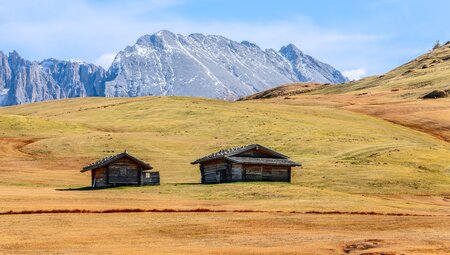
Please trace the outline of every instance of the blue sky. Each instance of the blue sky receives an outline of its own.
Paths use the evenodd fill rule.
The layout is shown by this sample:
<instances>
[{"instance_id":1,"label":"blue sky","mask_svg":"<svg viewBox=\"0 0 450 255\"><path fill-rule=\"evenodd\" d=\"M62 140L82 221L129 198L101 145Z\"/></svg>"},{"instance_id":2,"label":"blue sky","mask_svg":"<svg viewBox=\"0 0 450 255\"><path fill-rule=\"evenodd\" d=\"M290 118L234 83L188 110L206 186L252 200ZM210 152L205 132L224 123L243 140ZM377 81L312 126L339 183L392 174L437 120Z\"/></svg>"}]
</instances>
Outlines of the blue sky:
<instances>
[{"instance_id":1,"label":"blue sky","mask_svg":"<svg viewBox=\"0 0 450 255\"><path fill-rule=\"evenodd\" d=\"M152 0L73 0L69 1L53 0L14 0L10 1L0 0L0 50L7 52L16 50L24 57L31 60L41 60L45 58L76 59L99 64L107 68L117 52L134 43L141 35L154 33L164 28L185 35L192 33L219 34L237 41L247 40L266 48L278 49L289 43L293 43L306 53L334 66L354 78L367 75L381 74L428 51L436 40L443 42L450 40L450 29L447 29L450 1L440 0L417 1L413 0L343 0L339 1L323 0L309 1L279 0L275 1L237 0L216 1L196 0L168 0L164 1Z\"/></svg>"}]
</instances>

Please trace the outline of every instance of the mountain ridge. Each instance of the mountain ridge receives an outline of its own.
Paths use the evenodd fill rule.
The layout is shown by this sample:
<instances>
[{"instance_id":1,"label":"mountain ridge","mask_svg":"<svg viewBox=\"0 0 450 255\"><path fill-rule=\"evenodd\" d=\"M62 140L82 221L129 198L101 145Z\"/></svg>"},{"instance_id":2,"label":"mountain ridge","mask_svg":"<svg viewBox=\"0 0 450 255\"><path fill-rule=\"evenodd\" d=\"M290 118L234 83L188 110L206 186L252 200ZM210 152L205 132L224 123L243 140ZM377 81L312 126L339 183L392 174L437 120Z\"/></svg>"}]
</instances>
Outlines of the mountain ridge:
<instances>
[{"instance_id":1,"label":"mountain ridge","mask_svg":"<svg viewBox=\"0 0 450 255\"><path fill-rule=\"evenodd\" d=\"M53 58L45 59L41 61L30 61L22 58L15 50L7 55L0 51L0 105L13 105L41 101L74 97L95 96L103 96L103 78L106 71L102 68L93 64L79 62L68 60L58 60Z\"/></svg>"},{"instance_id":2,"label":"mountain ridge","mask_svg":"<svg viewBox=\"0 0 450 255\"><path fill-rule=\"evenodd\" d=\"M71 60L59 60L51 58L40 61L30 61L22 58L15 50L7 55L0 51L0 105L12 105L56 99L91 96L112 97L159 96L191 96L229 100L234 100L244 96L290 82L303 81L341 83L348 81L338 70L305 54L291 43L277 51L272 49L262 49L257 45L247 41L237 42L220 35L206 35L199 33L193 33L187 36L173 33L167 30L162 30L156 33L141 36L134 45L126 47L118 53L108 70L90 63Z\"/></svg>"},{"instance_id":3,"label":"mountain ridge","mask_svg":"<svg viewBox=\"0 0 450 255\"><path fill-rule=\"evenodd\" d=\"M339 71L305 54L292 44L282 48L284 51L276 51L272 49L263 50L257 45L244 40L240 43L219 35L205 35L196 33L185 36L162 30L154 34L141 36L134 45L127 47L117 55L108 72L110 77L106 83L106 94L114 96L170 95L197 96L234 100L242 96L270 88L285 82L306 81L314 81L334 83L342 83L348 81ZM190 66L190 73L184 70L184 66Z\"/></svg>"}]
</instances>

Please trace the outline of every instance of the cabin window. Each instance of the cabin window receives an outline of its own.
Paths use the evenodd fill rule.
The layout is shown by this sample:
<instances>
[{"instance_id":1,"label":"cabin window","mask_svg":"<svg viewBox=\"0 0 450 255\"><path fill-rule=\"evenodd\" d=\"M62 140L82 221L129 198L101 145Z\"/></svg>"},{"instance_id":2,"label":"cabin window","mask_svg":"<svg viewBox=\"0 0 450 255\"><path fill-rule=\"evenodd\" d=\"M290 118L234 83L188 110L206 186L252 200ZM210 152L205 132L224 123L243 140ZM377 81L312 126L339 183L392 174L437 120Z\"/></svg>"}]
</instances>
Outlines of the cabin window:
<instances>
[{"instance_id":1,"label":"cabin window","mask_svg":"<svg viewBox=\"0 0 450 255\"><path fill-rule=\"evenodd\" d=\"M150 178L150 173L148 172L145 173L145 178L148 178L146 179Z\"/></svg>"},{"instance_id":2,"label":"cabin window","mask_svg":"<svg viewBox=\"0 0 450 255\"><path fill-rule=\"evenodd\" d=\"M127 168L125 167L123 167L119 169L119 175L122 176L126 176L127 174Z\"/></svg>"}]
</instances>

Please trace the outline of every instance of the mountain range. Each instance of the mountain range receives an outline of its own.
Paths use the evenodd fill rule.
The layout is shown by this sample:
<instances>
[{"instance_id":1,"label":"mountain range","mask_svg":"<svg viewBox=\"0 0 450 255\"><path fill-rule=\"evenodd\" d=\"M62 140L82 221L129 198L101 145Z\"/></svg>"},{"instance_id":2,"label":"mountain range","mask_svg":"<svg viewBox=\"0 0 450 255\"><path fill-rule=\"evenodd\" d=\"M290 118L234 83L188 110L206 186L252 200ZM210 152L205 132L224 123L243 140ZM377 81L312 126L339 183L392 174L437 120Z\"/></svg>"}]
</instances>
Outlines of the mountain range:
<instances>
[{"instance_id":1,"label":"mountain range","mask_svg":"<svg viewBox=\"0 0 450 255\"><path fill-rule=\"evenodd\" d=\"M284 83L297 82L342 83L348 81L338 70L304 53L291 43L277 51L272 49L263 50L255 44L246 41L238 42L216 35L193 34L186 36L175 34L169 31L162 30L154 34L141 36L133 46L129 46L117 54L110 68L106 71L102 67L80 61L47 59L40 62L25 60L15 51L7 55L0 51L0 105L13 105L55 99L92 96L109 97L130 97L156 95L179 96L192 96L232 100L277 86Z\"/></svg>"}]
</instances>

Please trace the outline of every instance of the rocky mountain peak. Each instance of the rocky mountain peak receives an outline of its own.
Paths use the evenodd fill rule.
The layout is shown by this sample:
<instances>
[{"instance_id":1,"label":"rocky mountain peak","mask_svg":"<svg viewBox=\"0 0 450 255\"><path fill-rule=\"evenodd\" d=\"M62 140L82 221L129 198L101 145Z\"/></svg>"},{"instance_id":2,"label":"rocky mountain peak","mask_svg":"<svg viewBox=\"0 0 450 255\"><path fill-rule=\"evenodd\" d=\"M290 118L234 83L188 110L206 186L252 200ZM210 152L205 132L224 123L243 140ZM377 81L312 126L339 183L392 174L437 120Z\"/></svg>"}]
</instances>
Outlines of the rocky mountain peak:
<instances>
[{"instance_id":1,"label":"rocky mountain peak","mask_svg":"<svg viewBox=\"0 0 450 255\"><path fill-rule=\"evenodd\" d=\"M332 67L305 54L292 44L286 45L278 51L271 49L263 50L257 45L247 41L237 42L220 35L206 35L199 33L194 33L187 36L173 33L167 30L162 30L153 34L140 37L133 46L128 46L116 55L115 59L107 72L100 67L77 60L67 60L47 59L40 62L31 62L24 59L15 51L6 56L0 52L0 105L8 105L71 97L92 96L125 97L156 95L194 96L232 100L286 83L302 81L310 82L339 83L347 81L340 72Z\"/></svg>"},{"instance_id":2,"label":"rocky mountain peak","mask_svg":"<svg viewBox=\"0 0 450 255\"><path fill-rule=\"evenodd\" d=\"M176 40L177 42L177 35L169 31L165 30L161 30L151 35L145 35L139 38L136 44L137 45L143 47L149 47L157 49L166 49L169 45L173 45Z\"/></svg>"},{"instance_id":3,"label":"rocky mountain peak","mask_svg":"<svg viewBox=\"0 0 450 255\"><path fill-rule=\"evenodd\" d=\"M250 48L255 48L259 50L261 50L261 48L257 45L248 41L245 41L245 40L241 42L241 45L243 45Z\"/></svg>"},{"instance_id":4,"label":"rocky mountain peak","mask_svg":"<svg viewBox=\"0 0 450 255\"><path fill-rule=\"evenodd\" d=\"M282 47L281 48L279 52L283 55L289 58L290 59L301 57L304 55L302 51L295 46L295 45L291 43L287 45Z\"/></svg>"},{"instance_id":5,"label":"rocky mountain peak","mask_svg":"<svg viewBox=\"0 0 450 255\"><path fill-rule=\"evenodd\" d=\"M154 33L155 36L165 39L174 39L178 36L176 34L170 31L166 30L162 29L164 30L157 31L159 32Z\"/></svg>"},{"instance_id":6,"label":"rocky mountain peak","mask_svg":"<svg viewBox=\"0 0 450 255\"><path fill-rule=\"evenodd\" d=\"M71 60L67 60L47 59L40 62L34 61L33 62L23 59L15 50L9 54L8 59L3 53L0 62L0 105L11 105L55 99L74 97L93 96L104 96L105 71L100 67L79 61Z\"/></svg>"},{"instance_id":7,"label":"rocky mountain peak","mask_svg":"<svg viewBox=\"0 0 450 255\"><path fill-rule=\"evenodd\" d=\"M128 47L121 51L109 70L106 85L106 96L178 95L187 96L196 96L226 99L234 99L279 85L283 83L302 81L313 81L331 83L339 83L347 81L339 71L305 54L292 44L285 46L278 52L271 49L263 51L258 45L245 41L239 43L219 35L207 35L196 33L186 36L178 35L166 30L162 30L154 34L141 37L134 46Z\"/></svg>"}]
</instances>

